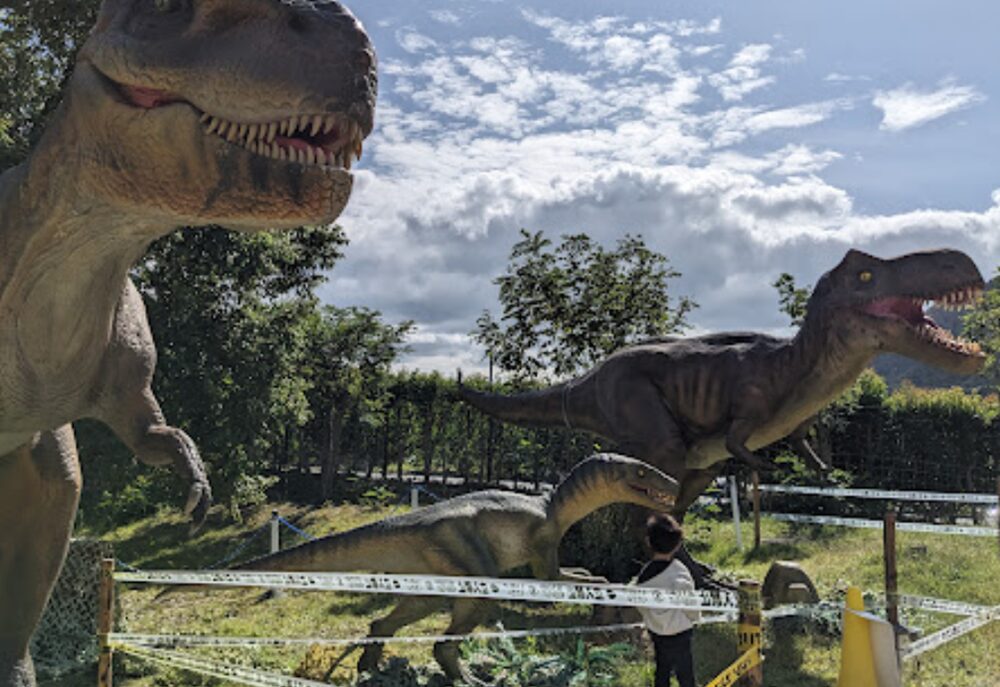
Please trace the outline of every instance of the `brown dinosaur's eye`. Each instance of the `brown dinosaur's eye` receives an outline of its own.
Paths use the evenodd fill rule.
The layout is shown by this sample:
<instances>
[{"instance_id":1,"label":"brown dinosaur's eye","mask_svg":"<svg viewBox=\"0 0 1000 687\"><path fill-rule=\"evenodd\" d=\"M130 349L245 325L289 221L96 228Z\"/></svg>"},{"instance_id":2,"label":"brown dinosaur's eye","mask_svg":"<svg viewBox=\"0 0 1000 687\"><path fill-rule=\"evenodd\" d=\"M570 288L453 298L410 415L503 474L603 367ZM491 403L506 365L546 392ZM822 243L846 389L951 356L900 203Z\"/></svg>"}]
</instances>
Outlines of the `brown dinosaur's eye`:
<instances>
[{"instance_id":1,"label":"brown dinosaur's eye","mask_svg":"<svg viewBox=\"0 0 1000 687\"><path fill-rule=\"evenodd\" d=\"M154 0L154 5L157 11L163 13L173 12L179 10L181 6L181 0Z\"/></svg>"},{"instance_id":2,"label":"brown dinosaur's eye","mask_svg":"<svg viewBox=\"0 0 1000 687\"><path fill-rule=\"evenodd\" d=\"M858 277L861 282L866 283L870 282L873 278L873 273L867 270L859 272Z\"/></svg>"}]
</instances>

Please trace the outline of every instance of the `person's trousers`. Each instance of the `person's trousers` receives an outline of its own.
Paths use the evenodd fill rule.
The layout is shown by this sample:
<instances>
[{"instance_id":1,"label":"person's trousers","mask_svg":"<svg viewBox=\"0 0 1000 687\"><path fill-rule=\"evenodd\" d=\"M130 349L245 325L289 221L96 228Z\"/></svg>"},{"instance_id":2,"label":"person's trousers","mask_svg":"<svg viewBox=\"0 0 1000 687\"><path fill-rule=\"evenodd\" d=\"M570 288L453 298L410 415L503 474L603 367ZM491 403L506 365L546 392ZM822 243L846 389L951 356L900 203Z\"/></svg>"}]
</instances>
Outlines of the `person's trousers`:
<instances>
[{"instance_id":1,"label":"person's trousers","mask_svg":"<svg viewBox=\"0 0 1000 687\"><path fill-rule=\"evenodd\" d=\"M655 655L655 687L669 687L671 674L675 674L681 687L695 687L695 682L692 652L692 642L693 630L690 629L675 635L659 635L650 633L653 642Z\"/></svg>"}]
</instances>

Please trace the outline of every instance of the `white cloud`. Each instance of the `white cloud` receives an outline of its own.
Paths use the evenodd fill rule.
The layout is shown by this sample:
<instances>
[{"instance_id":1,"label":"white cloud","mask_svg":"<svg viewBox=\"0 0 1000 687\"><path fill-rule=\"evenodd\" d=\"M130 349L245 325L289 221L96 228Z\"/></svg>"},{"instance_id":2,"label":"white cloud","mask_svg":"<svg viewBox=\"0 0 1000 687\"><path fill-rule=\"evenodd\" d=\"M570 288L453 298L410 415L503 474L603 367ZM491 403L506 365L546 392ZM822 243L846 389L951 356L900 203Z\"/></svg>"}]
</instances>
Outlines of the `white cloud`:
<instances>
[{"instance_id":1,"label":"white cloud","mask_svg":"<svg viewBox=\"0 0 1000 687\"><path fill-rule=\"evenodd\" d=\"M984 95L971 86L958 85L950 81L941 82L937 89L929 91L919 90L909 83L890 91L878 91L872 99L872 104L884 113L880 128L884 130L895 132L919 126L959 110L967 108L986 99Z\"/></svg>"},{"instance_id":2,"label":"white cloud","mask_svg":"<svg viewBox=\"0 0 1000 687\"><path fill-rule=\"evenodd\" d=\"M456 26L460 24L461 21L459 16L451 10L433 10L428 13L432 19L440 23Z\"/></svg>"},{"instance_id":3,"label":"white cloud","mask_svg":"<svg viewBox=\"0 0 1000 687\"><path fill-rule=\"evenodd\" d=\"M762 76L760 66L768 61L773 48L768 44L752 44L743 47L733 55L726 70L708 76L708 82L717 89L724 101L737 101L742 100L744 96L754 91L774 83L774 76Z\"/></svg>"},{"instance_id":4,"label":"white cloud","mask_svg":"<svg viewBox=\"0 0 1000 687\"><path fill-rule=\"evenodd\" d=\"M431 38L412 29L400 29L396 34L396 38L399 45L408 52L413 53L419 53L437 47L437 43Z\"/></svg>"}]
</instances>

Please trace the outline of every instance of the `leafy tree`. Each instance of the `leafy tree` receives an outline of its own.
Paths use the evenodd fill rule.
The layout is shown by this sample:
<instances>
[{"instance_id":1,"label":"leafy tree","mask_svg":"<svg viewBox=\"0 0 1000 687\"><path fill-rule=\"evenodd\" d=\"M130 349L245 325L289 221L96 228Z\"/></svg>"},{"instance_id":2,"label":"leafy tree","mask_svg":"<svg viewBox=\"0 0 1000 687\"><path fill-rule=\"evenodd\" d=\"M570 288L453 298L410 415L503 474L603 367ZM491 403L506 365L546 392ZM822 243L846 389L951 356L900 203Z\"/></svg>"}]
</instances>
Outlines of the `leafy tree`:
<instances>
[{"instance_id":1,"label":"leafy tree","mask_svg":"<svg viewBox=\"0 0 1000 687\"><path fill-rule=\"evenodd\" d=\"M998 276L993 279L981 302L963 318L963 333L965 337L980 344L983 350L987 355L987 360L983 375L993 386L1000 386L1000 362L997 357L1000 353L1000 287L1000 268L997 269Z\"/></svg>"},{"instance_id":2,"label":"leafy tree","mask_svg":"<svg viewBox=\"0 0 1000 687\"><path fill-rule=\"evenodd\" d=\"M309 428L320 449L322 499L330 498L341 459L344 428L349 419L373 427L381 426L389 400L390 365L404 349L404 340L413 327L411 321L389 326L382 322L378 312L363 308L340 308L327 307L313 313L308 324L307 364L312 386L308 394L310 407L314 409L315 417Z\"/></svg>"},{"instance_id":3,"label":"leafy tree","mask_svg":"<svg viewBox=\"0 0 1000 687\"><path fill-rule=\"evenodd\" d=\"M811 287L797 288L794 277L788 273L782 273L772 285L778 291L779 301L779 309L790 317L792 326L801 326L805 320L807 304L811 291Z\"/></svg>"},{"instance_id":4,"label":"leafy tree","mask_svg":"<svg viewBox=\"0 0 1000 687\"><path fill-rule=\"evenodd\" d=\"M696 306L687 296L672 301L667 282L681 274L669 266L668 258L649 249L640 237L628 235L618 241L613 250L607 250L584 234L565 235L557 247L540 232L521 231L521 240L513 246L506 274L496 279L502 312L498 322L487 310L478 319L473 338L485 348L492 361L519 380L534 379L545 373L564 376L579 372L620 347L640 339L665 335L686 328L686 315Z\"/></svg>"},{"instance_id":5,"label":"leafy tree","mask_svg":"<svg viewBox=\"0 0 1000 687\"><path fill-rule=\"evenodd\" d=\"M95 20L99 0L83 0L76 2L61 0L8 0L0 10L0 95L0 157L0 170L21 162L43 130L47 116L55 107L76 52Z\"/></svg>"}]
</instances>

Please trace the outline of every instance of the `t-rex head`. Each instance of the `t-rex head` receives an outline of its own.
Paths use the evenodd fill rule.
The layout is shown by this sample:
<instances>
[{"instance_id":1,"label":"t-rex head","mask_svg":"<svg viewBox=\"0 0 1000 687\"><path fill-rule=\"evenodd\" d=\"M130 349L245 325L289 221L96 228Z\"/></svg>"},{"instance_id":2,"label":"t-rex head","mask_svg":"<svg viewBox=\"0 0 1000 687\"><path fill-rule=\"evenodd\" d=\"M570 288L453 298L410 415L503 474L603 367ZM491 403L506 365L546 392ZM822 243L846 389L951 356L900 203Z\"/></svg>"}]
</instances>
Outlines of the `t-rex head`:
<instances>
[{"instance_id":1,"label":"t-rex head","mask_svg":"<svg viewBox=\"0 0 1000 687\"><path fill-rule=\"evenodd\" d=\"M351 13L334 0L104 0L96 25L82 49L63 104L71 139L59 141L62 156L79 166L78 183L83 194L146 217L182 225L217 224L245 230L329 223L342 212L352 186L351 160L361 155L362 141L372 129L377 84L375 56L369 38Z\"/></svg>"},{"instance_id":2,"label":"t-rex head","mask_svg":"<svg viewBox=\"0 0 1000 687\"><path fill-rule=\"evenodd\" d=\"M983 278L972 260L962 252L954 250L938 250L912 253L892 259L881 259L857 250L850 250L839 264L820 279L809 301L805 327L820 326L854 348L860 347L871 353L894 352L955 373L974 374L982 368L986 358L977 345L956 338L924 313L924 305L929 301L948 309L970 306L980 297L984 288Z\"/></svg>"}]
</instances>

